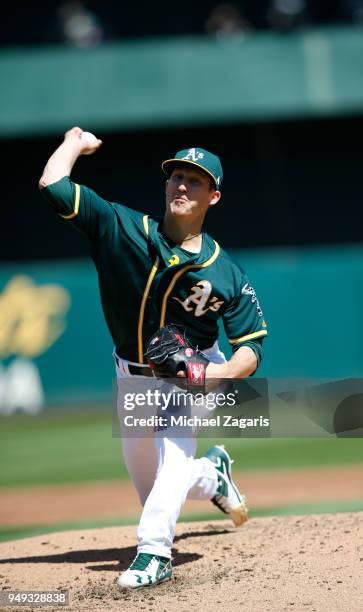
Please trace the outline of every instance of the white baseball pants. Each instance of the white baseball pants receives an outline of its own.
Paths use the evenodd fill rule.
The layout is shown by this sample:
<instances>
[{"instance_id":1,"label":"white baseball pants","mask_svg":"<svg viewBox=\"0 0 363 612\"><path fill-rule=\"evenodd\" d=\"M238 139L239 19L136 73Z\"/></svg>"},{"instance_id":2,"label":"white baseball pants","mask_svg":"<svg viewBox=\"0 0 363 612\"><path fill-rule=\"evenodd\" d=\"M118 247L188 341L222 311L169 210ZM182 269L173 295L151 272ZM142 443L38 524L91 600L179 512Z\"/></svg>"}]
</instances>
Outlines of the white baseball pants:
<instances>
[{"instance_id":1,"label":"white baseball pants","mask_svg":"<svg viewBox=\"0 0 363 612\"><path fill-rule=\"evenodd\" d=\"M216 468L206 457L195 459L197 442L195 437L168 437L164 432L160 436L157 431L154 436L132 437L124 429L121 433L124 461L130 476L137 490L143 508L137 532L138 542L138 552L151 553L170 558L177 520L186 499L210 500L215 495L218 484ZM118 401L118 411L122 409L125 392L130 389L130 379L125 372L125 367L117 369ZM217 362L225 361L224 354L219 352L218 347L213 347L209 355L211 360ZM132 376L133 381L138 378L145 381L146 377ZM150 382L157 379L148 378Z\"/></svg>"}]
</instances>

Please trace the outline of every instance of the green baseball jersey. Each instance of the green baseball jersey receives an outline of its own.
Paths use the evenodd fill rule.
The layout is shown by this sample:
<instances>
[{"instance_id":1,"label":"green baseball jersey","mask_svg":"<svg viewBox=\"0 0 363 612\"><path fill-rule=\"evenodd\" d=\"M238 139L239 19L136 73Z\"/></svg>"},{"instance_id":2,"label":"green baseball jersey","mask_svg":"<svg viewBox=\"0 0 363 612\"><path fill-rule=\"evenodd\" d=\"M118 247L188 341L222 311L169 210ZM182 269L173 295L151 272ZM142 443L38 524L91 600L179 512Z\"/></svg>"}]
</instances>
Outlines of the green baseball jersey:
<instances>
[{"instance_id":1,"label":"green baseball jersey","mask_svg":"<svg viewBox=\"0 0 363 612\"><path fill-rule=\"evenodd\" d=\"M41 191L46 199L64 219L86 234L90 240L91 254L98 273L101 300L105 318L119 356L134 362L143 363L145 346L148 340L160 326L171 323L185 326L189 339L202 350L212 347L218 337L218 319L222 317L227 336L234 351L244 345L251 346L260 362L262 340L267 334L266 324L255 293L246 275L207 233L203 233L201 251L197 254L182 249L161 232L161 219L154 219L120 204L106 201L90 189L72 182L69 177L65 177Z\"/></svg>"}]
</instances>

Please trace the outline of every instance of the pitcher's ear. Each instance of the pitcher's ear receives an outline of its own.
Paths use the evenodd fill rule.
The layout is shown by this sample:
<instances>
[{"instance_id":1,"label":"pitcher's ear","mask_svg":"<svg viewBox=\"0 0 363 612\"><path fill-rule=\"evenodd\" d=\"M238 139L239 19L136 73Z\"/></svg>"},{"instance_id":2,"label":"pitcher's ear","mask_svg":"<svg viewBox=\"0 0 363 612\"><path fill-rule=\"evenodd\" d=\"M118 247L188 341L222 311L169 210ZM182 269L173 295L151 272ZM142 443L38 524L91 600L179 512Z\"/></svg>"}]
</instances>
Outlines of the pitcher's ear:
<instances>
[{"instance_id":1,"label":"pitcher's ear","mask_svg":"<svg viewBox=\"0 0 363 612\"><path fill-rule=\"evenodd\" d=\"M217 204L221 198L221 192L216 190L210 202L210 206Z\"/></svg>"}]
</instances>

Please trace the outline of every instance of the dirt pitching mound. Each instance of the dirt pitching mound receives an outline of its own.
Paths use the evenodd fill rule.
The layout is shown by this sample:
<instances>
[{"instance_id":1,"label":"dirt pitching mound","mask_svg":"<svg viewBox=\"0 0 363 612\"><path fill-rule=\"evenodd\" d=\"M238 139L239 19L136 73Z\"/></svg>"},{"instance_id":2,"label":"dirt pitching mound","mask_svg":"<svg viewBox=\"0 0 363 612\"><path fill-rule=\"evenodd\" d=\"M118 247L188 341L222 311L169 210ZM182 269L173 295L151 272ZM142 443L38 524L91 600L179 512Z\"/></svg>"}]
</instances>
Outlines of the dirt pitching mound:
<instances>
[{"instance_id":1,"label":"dirt pitching mound","mask_svg":"<svg viewBox=\"0 0 363 612\"><path fill-rule=\"evenodd\" d=\"M182 523L178 525L173 552L174 575L172 580L164 584L139 591L119 592L115 584L118 574L130 564L135 554L135 527L119 527L51 534L0 544L0 590L28 590L37 591L70 589L70 610L140 611L144 610L188 612L196 607L203 608L203 612L224 609L235 611L279 611L285 610L326 612L363 611L363 513L337 513L335 514L251 519L246 525L237 530L227 521Z\"/></svg>"}]
</instances>

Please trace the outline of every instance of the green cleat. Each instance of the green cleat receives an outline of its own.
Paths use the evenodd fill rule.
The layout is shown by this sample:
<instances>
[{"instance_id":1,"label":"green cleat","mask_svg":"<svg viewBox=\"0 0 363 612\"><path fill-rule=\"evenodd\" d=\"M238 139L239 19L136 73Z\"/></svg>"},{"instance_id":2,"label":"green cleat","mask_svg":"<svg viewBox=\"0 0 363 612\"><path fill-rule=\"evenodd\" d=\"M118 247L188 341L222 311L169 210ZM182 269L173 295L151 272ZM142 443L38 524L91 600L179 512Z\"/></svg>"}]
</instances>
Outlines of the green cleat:
<instances>
[{"instance_id":1,"label":"green cleat","mask_svg":"<svg viewBox=\"0 0 363 612\"><path fill-rule=\"evenodd\" d=\"M130 567L118 577L117 586L122 590L127 588L134 589L142 587L153 586L170 579L172 575L172 568L171 561L169 558L147 553L138 553Z\"/></svg>"},{"instance_id":2,"label":"green cleat","mask_svg":"<svg viewBox=\"0 0 363 612\"><path fill-rule=\"evenodd\" d=\"M215 505L223 512L230 515L232 520L236 526L244 525L248 518L248 510L246 504L246 500L245 496L241 495L232 479L231 472L231 466L233 462L223 445L217 445L207 450L205 457L209 459L214 465L217 472L218 482L217 492L211 501Z\"/></svg>"}]
</instances>

